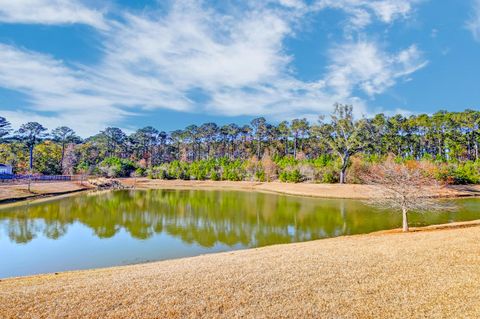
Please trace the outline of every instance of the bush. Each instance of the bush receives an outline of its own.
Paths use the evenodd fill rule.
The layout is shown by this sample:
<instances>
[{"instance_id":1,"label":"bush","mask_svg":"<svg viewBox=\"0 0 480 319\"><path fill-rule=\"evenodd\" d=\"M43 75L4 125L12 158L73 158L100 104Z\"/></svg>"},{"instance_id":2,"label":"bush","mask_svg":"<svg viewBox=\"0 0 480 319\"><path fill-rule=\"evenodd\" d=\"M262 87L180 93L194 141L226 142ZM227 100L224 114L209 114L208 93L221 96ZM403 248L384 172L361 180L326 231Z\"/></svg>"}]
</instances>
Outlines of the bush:
<instances>
[{"instance_id":1,"label":"bush","mask_svg":"<svg viewBox=\"0 0 480 319\"><path fill-rule=\"evenodd\" d=\"M297 169L295 169L291 171L286 171L286 170L282 172L281 173L279 177L282 182L297 183L301 182L303 178L299 170Z\"/></svg>"},{"instance_id":2,"label":"bush","mask_svg":"<svg viewBox=\"0 0 480 319\"><path fill-rule=\"evenodd\" d=\"M259 181L260 182L265 182L266 180L266 175L264 170L262 169L260 169L255 172L255 180Z\"/></svg>"},{"instance_id":3,"label":"bush","mask_svg":"<svg viewBox=\"0 0 480 319\"><path fill-rule=\"evenodd\" d=\"M146 169L142 167L138 167L135 171L135 176L137 177L141 177L146 176Z\"/></svg>"},{"instance_id":4,"label":"bush","mask_svg":"<svg viewBox=\"0 0 480 319\"><path fill-rule=\"evenodd\" d=\"M207 166L205 162L206 161L197 161L199 162L194 162L190 164L187 170L187 175L189 175L189 178L195 180L204 180L207 178L208 170Z\"/></svg>"},{"instance_id":5,"label":"bush","mask_svg":"<svg viewBox=\"0 0 480 319\"><path fill-rule=\"evenodd\" d=\"M269 153L270 152L266 151L262 158L261 163L262 168L260 176L259 175L261 181L267 181L269 182L275 179L277 174L277 166L271 158Z\"/></svg>"},{"instance_id":6,"label":"bush","mask_svg":"<svg viewBox=\"0 0 480 319\"><path fill-rule=\"evenodd\" d=\"M317 178L317 171L312 163L304 162L298 164L296 169L303 178L305 180L311 181L315 181Z\"/></svg>"},{"instance_id":7,"label":"bush","mask_svg":"<svg viewBox=\"0 0 480 319\"><path fill-rule=\"evenodd\" d=\"M332 171L325 171L322 176L320 181L323 183L338 183L339 181L339 175Z\"/></svg>"},{"instance_id":8,"label":"bush","mask_svg":"<svg viewBox=\"0 0 480 319\"><path fill-rule=\"evenodd\" d=\"M444 182L448 184L476 184L480 183L480 161L472 162L474 161L469 161L462 163L452 163L436 164L432 163L428 166L423 163L422 167L426 167L426 172L431 176L440 181Z\"/></svg>"},{"instance_id":9,"label":"bush","mask_svg":"<svg viewBox=\"0 0 480 319\"><path fill-rule=\"evenodd\" d=\"M182 179L186 180L190 179L190 177L187 173L187 169L186 169L188 164L184 162L181 162L177 160L175 160L167 165L167 178L170 179Z\"/></svg>"},{"instance_id":10,"label":"bush","mask_svg":"<svg viewBox=\"0 0 480 319\"><path fill-rule=\"evenodd\" d=\"M214 172L211 172L210 177L211 180L215 181L219 181L220 180L220 176L216 171L212 171Z\"/></svg>"},{"instance_id":11,"label":"bush","mask_svg":"<svg viewBox=\"0 0 480 319\"><path fill-rule=\"evenodd\" d=\"M91 167L88 163L84 162L82 162L78 164L75 170L77 173L87 175L92 173L93 171L93 167Z\"/></svg>"},{"instance_id":12,"label":"bush","mask_svg":"<svg viewBox=\"0 0 480 319\"><path fill-rule=\"evenodd\" d=\"M351 163L347 171L347 182L350 183L355 184L359 184L363 183L361 177L365 175L369 170L370 167L375 165L377 164L371 164L368 162L357 156L355 156L351 158Z\"/></svg>"},{"instance_id":13,"label":"bush","mask_svg":"<svg viewBox=\"0 0 480 319\"><path fill-rule=\"evenodd\" d=\"M159 166L156 166L151 168L146 171L147 177L151 179L168 179L167 170L167 168L163 165Z\"/></svg>"},{"instance_id":14,"label":"bush","mask_svg":"<svg viewBox=\"0 0 480 319\"><path fill-rule=\"evenodd\" d=\"M459 184L475 184L480 183L480 162L474 163L476 162L469 161L464 163L458 164L455 170L453 171L454 183Z\"/></svg>"},{"instance_id":15,"label":"bush","mask_svg":"<svg viewBox=\"0 0 480 319\"><path fill-rule=\"evenodd\" d=\"M99 164L98 169L102 175L109 177L129 177L136 168L134 162L126 159L121 159L117 157L108 157Z\"/></svg>"}]
</instances>

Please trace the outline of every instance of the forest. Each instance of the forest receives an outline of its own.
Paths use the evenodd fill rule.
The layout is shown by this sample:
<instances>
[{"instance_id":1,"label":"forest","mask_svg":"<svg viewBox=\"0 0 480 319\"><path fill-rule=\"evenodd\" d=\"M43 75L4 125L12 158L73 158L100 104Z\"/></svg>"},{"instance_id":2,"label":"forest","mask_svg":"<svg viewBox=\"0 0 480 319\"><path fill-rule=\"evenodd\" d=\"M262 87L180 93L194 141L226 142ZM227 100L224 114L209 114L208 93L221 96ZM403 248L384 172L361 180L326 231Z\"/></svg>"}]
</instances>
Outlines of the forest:
<instances>
[{"instance_id":1,"label":"forest","mask_svg":"<svg viewBox=\"0 0 480 319\"><path fill-rule=\"evenodd\" d=\"M107 127L96 135L82 139L71 128L63 126L49 130L38 122L27 122L14 131L8 119L0 116L0 163L12 165L15 174L71 175L76 174L116 177L142 176L161 179L214 180L231 180L333 183L362 183L358 176L370 167L381 163L390 157L403 164L422 168L426 174L444 183L455 184L471 184L480 183L480 111L468 109L462 112L439 111L433 114L387 116L383 114L355 119L352 105L336 104L331 115L327 117L320 116L314 124L303 118L271 124L263 117L259 117L244 125L205 123L201 125L192 125L168 133L149 126L128 134L116 127Z\"/></svg>"}]
</instances>

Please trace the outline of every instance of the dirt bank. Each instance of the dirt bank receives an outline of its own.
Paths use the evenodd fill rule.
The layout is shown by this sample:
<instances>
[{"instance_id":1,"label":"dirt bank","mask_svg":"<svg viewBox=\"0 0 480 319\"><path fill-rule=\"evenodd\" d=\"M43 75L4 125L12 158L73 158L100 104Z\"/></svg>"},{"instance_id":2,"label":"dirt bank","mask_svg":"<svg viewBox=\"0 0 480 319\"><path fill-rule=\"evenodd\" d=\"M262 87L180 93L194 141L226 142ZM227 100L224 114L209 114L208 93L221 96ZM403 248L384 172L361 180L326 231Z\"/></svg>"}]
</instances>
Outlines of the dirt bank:
<instances>
[{"instance_id":1,"label":"dirt bank","mask_svg":"<svg viewBox=\"0 0 480 319\"><path fill-rule=\"evenodd\" d=\"M293 195L308 196L331 198L348 198L363 199L370 198L375 195L375 191L374 186L349 184L316 184L302 183L294 184L290 183L272 182L268 183L252 182L211 181L194 181L172 180L154 180L143 178L136 179L130 178L121 180L124 184L141 188L190 189L217 189L259 191L273 192ZM480 196L480 185L470 185L468 186L454 186L444 187L438 190L432 190L432 196L447 197Z\"/></svg>"},{"instance_id":2,"label":"dirt bank","mask_svg":"<svg viewBox=\"0 0 480 319\"><path fill-rule=\"evenodd\" d=\"M275 246L138 265L87 271L82 271L4 280L0 282L0 318L185 318L192 317L221 318L387 318L480 318L480 226L473 227L409 233L388 233L342 237L302 243Z\"/></svg>"}]
</instances>

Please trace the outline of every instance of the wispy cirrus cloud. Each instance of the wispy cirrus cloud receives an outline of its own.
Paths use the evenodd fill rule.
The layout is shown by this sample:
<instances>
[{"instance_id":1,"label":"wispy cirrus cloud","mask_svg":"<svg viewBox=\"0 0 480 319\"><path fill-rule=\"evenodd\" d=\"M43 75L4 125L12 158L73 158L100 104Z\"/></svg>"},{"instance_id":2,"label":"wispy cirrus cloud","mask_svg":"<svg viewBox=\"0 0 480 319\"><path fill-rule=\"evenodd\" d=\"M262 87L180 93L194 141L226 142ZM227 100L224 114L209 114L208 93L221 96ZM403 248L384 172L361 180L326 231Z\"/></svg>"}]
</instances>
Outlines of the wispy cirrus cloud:
<instances>
[{"instance_id":1,"label":"wispy cirrus cloud","mask_svg":"<svg viewBox=\"0 0 480 319\"><path fill-rule=\"evenodd\" d=\"M25 122L36 120L52 127L59 126L62 122L75 128L82 134L86 135L101 129L107 124L112 123L126 115L125 111L115 106L113 100L109 97L96 93L95 89L89 79L89 75L81 70L69 68L61 61L57 60L50 56L36 52L29 51L0 43L0 87L21 92L26 96L30 107L16 107L15 111L1 111L2 116L7 117L12 124L16 127ZM11 106L1 103L0 107Z\"/></svg>"},{"instance_id":2,"label":"wispy cirrus cloud","mask_svg":"<svg viewBox=\"0 0 480 319\"><path fill-rule=\"evenodd\" d=\"M384 23L392 23L395 19L406 18L412 13L415 4L419 3L422 0L381 0L377 1L365 0L317 0L312 6L314 10L322 10L328 8L341 10L348 15L347 22L347 29L361 29L368 25L377 19Z\"/></svg>"},{"instance_id":3,"label":"wispy cirrus cloud","mask_svg":"<svg viewBox=\"0 0 480 319\"><path fill-rule=\"evenodd\" d=\"M84 135L94 133L106 125L112 125L127 116L157 108L188 112L206 112L228 116L241 115L267 115L275 118L286 117L311 116L330 111L334 102L355 103L358 114L367 113L367 102L357 94L362 92L371 97L385 91L399 80L408 76L427 64L419 49L414 45L393 54L373 40L340 39L327 56L327 68L315 81L307 82L298 79L290 66L295 57L286 52L284 41L295 35L304 15L329 7L345 11L353 23L365 12L369 20L376 19L387 24L400 17L406 17L411 10L413 1L374 1L352 0L334 1L320 0L313 6L298 0L276 0L269 3L251 1L245 6L231 6L223 10L212 8L202 1L174 1L166 12L154 11L146 13L123 13L121 20L108 22L109 30L102 30L102 56L98 64L72 66L50 56L7 45L0 45L0 86L21 92L28 97L30 107L3 113L16 124L28 118L34 118L46 123L68 124Z\"/></svg>"},{"instance_id":4,"label":"wispy cirrus cloud","mask_svg":"<svg viewBox=\"0 0 480 319\"><path fill-rule=\"evenodd\" d=\"M72 24L76 23L89 25L96 28L103 29L107 29L108 25L101 11L94 9L88 7L78 0L0 0L0 22L7 23L42 24L56 25L61 24Z\"/></svg>"},{"instance_id":5,"label":"wispy cirrus cloud","mask_svg":"<svg viewBox=\"0 0 480 319\"><path fill-rule=\"evenodd\" d=\"M466 24L467 29L472 33L472 35L476 41L480 41L480 0L473 0L472 12L470 17Z\"/></svg>"},{"instance_id":6,"label":"wispy cirrus cloud","mask_svg":"<svg viewBox=\"0 0 480 319\"><path fill-rule=\"evenodd\" d=\"M382 50L376 42L366 41L361 40L351 43L346 43L336 47L331 52L332 60L326 80L327 87L331 88L340 95L349 96L357 89L361 90L369 96L373 96L382 93L388 88L394 85L399 78L403 78L422 68L427 64L418 48L414 45L397 53L390 54Z\"/></svg>"}]
</instances>

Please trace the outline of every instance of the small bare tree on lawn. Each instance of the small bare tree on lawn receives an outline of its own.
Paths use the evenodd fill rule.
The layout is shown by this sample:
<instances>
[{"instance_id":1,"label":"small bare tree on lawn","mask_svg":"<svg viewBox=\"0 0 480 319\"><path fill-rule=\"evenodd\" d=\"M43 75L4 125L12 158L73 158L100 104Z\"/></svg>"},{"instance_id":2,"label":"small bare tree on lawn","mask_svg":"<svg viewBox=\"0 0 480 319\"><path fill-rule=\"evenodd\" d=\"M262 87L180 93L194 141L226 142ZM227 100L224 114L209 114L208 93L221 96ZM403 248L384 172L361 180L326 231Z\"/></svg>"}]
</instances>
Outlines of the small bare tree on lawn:
<instances>
[{"instance_id":1,"label":"small bare tree on lawn","mask_svg":"<svg viewBox=\"0 0 480 319\"><path fill-rule=\"evenodd\" d=\"M361 177L364 183L375 186L375 196L368 201L371 204L385 208L391 208L402 212L403 220L403 231L407 233L409 229L408 220L408 213L412 211L422 212L429 211L451 210L453 207L444 202L438 201L433 197L439 188L439 186L433 178L426 176L422 169L414 166L412 167L402 164L395 163L390 157L382 164L376 165Z\"/></svg>"}]
</instances>

